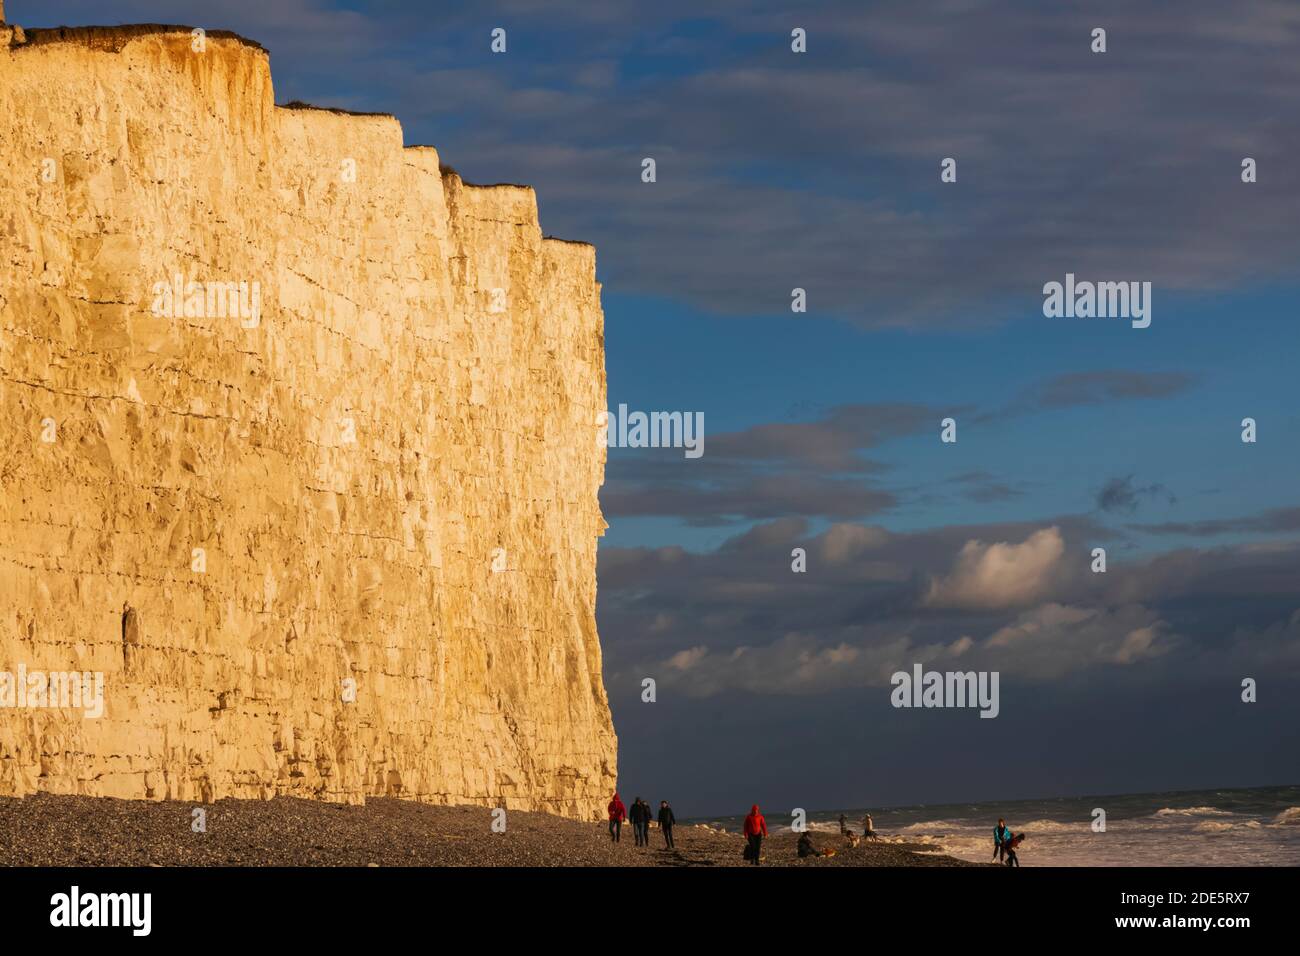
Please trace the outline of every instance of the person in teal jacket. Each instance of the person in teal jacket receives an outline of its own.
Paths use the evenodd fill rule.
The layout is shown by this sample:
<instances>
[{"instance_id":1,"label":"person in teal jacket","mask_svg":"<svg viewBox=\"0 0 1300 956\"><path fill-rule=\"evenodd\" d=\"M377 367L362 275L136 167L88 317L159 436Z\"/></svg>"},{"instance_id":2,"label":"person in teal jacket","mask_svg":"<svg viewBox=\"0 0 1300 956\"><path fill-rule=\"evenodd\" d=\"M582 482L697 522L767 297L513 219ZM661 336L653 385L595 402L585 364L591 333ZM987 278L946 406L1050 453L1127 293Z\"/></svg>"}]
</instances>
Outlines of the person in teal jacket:
<instances>
[{"instance_id":1,"label":"person in teal jacket","mask_svg":"<svg viewBox=\"0 0 1300 956\"><path fill-rule=\"evenodd\" d=\"M1002 861L1006 848L1007 843L1012 839L1012 833L1006 825L1004 818L999 818L997 825L994 830L995 849L994 854L994 858L1000 862Z\"/></svg>"}]
</instances>

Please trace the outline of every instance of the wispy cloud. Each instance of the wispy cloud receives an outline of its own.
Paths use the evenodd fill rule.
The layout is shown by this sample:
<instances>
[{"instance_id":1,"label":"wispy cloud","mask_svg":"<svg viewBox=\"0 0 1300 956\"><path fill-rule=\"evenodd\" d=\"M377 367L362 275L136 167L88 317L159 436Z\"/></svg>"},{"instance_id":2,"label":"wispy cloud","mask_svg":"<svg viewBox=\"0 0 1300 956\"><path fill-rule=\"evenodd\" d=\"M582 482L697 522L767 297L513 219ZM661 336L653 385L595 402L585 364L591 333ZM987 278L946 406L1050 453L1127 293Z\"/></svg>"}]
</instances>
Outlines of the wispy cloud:
<instances>
[{"instance_id":1,"label":"wispy cloud","mask_svg":"<svg viewBox=\"0 0 1300 956\"><path fill-rule=\"evenodd\" d=\"M1167 487L1160 483L1141 485L1135 483L1133 475L1111 478L1098 492L1096 498L1096 506L1103 511L1112 513L1133 514L1144 500L1162 500L1170 504L1176 503L1177 499Z\"/></svg>"}]
</instances>

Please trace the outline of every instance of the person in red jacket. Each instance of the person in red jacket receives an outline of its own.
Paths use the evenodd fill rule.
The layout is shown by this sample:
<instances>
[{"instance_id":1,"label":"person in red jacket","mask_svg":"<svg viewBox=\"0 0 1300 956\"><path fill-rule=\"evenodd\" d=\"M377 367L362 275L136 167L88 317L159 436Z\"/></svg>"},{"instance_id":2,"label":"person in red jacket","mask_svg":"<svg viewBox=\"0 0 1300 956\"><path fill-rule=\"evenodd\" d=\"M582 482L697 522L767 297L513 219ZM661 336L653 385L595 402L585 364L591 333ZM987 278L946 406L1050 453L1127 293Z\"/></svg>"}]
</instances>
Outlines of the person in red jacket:
<instances>
[{"instance_id":1,"label":"person in red jacket","mask_svg":"<svg viewBox=\"0 0 1300 956\"><path fill-rule=\"evenodd\" d=\"M761 842L768 834L765 820L760 811L759 807L755 803L744 820L743 833L748 841L746 856L755 865L760 865Z\"/></svg>"},{"instance_id":2,"label":"person in red jacket","mask_svg":"<svg viewBox=\"0 0 1300 956\"><path fill-rule=\"evenodd\" d=\"M626 808L615 791L612 801L608 804L609 828L610 835L613 842L620 842L621 825L626 816Z\"/></svg>"}]
</instances>

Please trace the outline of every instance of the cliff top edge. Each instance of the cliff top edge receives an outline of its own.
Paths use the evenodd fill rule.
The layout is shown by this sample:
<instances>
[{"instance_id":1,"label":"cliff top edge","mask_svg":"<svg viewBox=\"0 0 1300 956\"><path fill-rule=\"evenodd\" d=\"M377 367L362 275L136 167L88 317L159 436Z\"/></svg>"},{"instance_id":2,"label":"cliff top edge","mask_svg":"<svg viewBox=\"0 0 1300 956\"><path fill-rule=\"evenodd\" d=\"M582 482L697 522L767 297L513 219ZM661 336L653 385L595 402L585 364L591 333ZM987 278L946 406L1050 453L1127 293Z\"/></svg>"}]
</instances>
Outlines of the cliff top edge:
<instances>
[{"instance_id":1,"label":"cliff top edge","mask_svg":"<svg viewBox=\"0 0 1300 956\"><path fill-rule=\"evenodd\" d=\"M278 109L328 112L336 115L360 117L375 117L397 119L394 114L377 111L354 111L336 107L322 106L305 102L300 100L293 100L283 104L276 104Z\"/></svg>"},{"instance_id":2,"label":"cliff top edge","mask_svg":"<svg viewBox=\"0 0 1300 956\"><path fill-rule=\"evenodd\" d=\"M196 28L188 25L154 23L23 28L4 19L4 0L0 0L0 22L18 31L11 43L12 50L66 43L118 53L133 39L154 35L173 34L191 35ZM326 112L334 115L393 119L400 125L400 119L392 113L359 111L312 104L296 99L282 104L275 104L277 109ZM506 182L488 183L471 182L452 166L439 163L442 176L455 176L466 187L474 189L508 188L535 191L532 185ZM258 42L229 30L209 30L203 27L206 38L234 41L269 57L269 50ZM593 243L546 235L545 240L593 248ZM415 149L435 147L416 144L405 148Z\"/></svg>"},{"instance_id":3,"label":"cliff top edge","mask_svg":"<svg viewBox=\"0 0 1300 956\"><path fill-rule=\"evenodd\" d=\"M184 25L147 23L143 24L68 26L44 28L22 28L26 39L15 44L16 48L57 43L72 43L119 52L126 43L133 39L145 36L176 33L190 34L197 28ZM208 30L204 27L204 35L209 38L233 40L250 48L269 54L268 50L259 43L231 31L221 30ZM8 23L12 27L18 24Z\"/></svg>"}]
</instances>

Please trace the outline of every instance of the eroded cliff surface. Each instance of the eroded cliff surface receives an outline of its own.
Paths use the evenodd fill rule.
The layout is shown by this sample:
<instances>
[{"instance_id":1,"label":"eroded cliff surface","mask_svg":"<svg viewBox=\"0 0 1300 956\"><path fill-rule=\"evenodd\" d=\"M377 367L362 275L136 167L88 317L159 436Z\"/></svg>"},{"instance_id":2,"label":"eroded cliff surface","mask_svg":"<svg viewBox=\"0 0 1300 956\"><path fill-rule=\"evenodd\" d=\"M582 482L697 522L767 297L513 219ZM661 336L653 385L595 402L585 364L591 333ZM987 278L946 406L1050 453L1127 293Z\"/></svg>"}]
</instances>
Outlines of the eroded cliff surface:
<instances>
[{"instance_id":1,"label":"eroded cliff surface","mask_svg":"<svg viewBox=\"0 0 1300 956\"><path fill-rule=\"evenodd\" d=\"M138 798L206 799L287 794L353 802L379 794L596 816L614 783L615 748L595 623L595 567L605 451L594 426L605 403L602 315L592 247L542 238L531 188L468 186L427 147L405 148L396 119L275 106L267 53L241 38L162 27L31 31L0 27L0 670L103 672L105 713L98 720L66 708L0 707L0 795L43 791Z\"/></svg>"}]
</instances>

